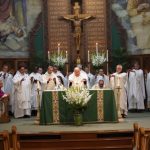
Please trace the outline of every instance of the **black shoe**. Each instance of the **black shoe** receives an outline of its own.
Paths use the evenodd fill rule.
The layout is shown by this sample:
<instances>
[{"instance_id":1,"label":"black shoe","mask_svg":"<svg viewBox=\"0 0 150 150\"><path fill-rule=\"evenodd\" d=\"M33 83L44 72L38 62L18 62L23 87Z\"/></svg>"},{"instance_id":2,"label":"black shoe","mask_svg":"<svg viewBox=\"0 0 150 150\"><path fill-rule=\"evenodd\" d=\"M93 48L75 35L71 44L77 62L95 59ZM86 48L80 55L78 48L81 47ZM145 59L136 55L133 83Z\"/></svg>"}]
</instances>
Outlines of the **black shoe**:
<instances>
[{"instance_id":1,"label":"black shoe","mask_svg":"<svg viewBox=\"0 0 150 150\"><path fill-rule=\"evenodd\" d=\"M30 118L30 115L24 115L23 119L24 118Z\"/></svg>"},{"instance_id":2,"label":"black shoe","mask_svg":"<svg viewBox=\"0 0 150 150\"><path fill-rule=\"evenodd\" d=\"M140 109L136 111L139 113L142 113L146 110Z\"/></svg>"},{"instance_id":3,"label":"black shoe","mask_svg":"<svg viewBox=\"0 0 150 150\"><path fill-rule=\"evenodd\" d=\"M31 115L32 116L37 116L37 110L32 110Z\"/></svg>"},{"instance_id":4,"label":"black shoe","mask_svg":"<svg viewBox=\"0 0 150 150\"><path fill-rule=\"evenodd\" d=\"M13 116L13 113L10 111L8 112L9 116Z\"/></svg>"},{"instance_id":5,"label":"black shoe","mask_svg":"<svg viewBox=\"0 0 150 150\"><path fill-rule=\"evenodd\" d=\"M122 115L122 118L126 118L128 116L124 114L120 114Z\"/></svg>"}]
</instances>

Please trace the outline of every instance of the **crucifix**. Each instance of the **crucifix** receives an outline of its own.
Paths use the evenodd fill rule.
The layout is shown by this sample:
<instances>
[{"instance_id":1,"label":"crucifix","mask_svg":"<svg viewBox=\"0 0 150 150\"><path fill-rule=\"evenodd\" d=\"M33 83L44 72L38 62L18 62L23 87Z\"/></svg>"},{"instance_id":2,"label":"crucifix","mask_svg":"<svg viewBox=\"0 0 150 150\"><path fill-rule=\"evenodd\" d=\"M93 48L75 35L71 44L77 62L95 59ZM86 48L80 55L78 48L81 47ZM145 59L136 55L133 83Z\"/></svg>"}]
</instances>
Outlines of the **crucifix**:
<instances>
[{"instance_id":1,"label":"crucifix","mask_svg":"<svg viewBox=\"0 0 150 150\"><path fill-rule=\"evenodd\" d=\"M69 21L73 22L74 28L74 32L73 37L75 38L76 50L78 51L80 50L81 40L82 28L81 26L83 21L85 20L94 18L94 16L87 14L80 14L80 6L78 2L75 2L75 4L73 8L73 10L74 14L70 15L66 15L62 17L66 20L70 20Z\"/></svg>"}]
</instances>

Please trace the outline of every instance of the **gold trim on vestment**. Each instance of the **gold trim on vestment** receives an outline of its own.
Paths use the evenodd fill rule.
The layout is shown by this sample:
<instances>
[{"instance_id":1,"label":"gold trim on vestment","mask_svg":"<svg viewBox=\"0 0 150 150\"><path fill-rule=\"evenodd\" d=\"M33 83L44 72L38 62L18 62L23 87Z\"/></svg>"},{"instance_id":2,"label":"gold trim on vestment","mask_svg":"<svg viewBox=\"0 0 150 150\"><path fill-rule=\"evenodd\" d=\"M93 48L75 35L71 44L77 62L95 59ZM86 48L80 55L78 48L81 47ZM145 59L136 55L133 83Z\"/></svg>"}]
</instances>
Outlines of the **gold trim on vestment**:
<instances>
[{"instance_id":1,"label":"gold trim on vestment","mask_svg":"<svg viewBox=\"0 0 150 150\"><path fill-rule=\"evenodd\" d=\"M104 116L103 103L104 95L103 94L103 90L98 90L97 93L97 111L98 115L97 113L98 119L98 121L103 121L104 120Z\"/></svg>"},{"instance_id":2,"label":"gold trim on vestment","mask_svg":"<svg viewBox=\"0 0 150 150\"><path fill-rule=\"evenodd\" d=\"M57 124L60 123L59 112L59 105L58 92L56 91L52 91L52 102L53 116L53 123Z\"/></svg>"}]
</instances>

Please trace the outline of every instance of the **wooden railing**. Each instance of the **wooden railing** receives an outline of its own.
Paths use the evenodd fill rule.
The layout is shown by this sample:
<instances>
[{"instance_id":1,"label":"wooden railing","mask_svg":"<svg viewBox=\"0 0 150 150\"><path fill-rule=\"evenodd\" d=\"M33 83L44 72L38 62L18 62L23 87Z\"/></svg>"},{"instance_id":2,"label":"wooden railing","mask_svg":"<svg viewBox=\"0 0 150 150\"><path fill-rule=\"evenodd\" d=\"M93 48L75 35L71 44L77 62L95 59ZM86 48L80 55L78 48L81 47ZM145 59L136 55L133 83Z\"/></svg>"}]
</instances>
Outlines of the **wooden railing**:
<instances>
[{"instance_id":1,"label":"wooden railing","mask_svg":"<svg viewBox=\"0 0 150 150\"><path fill-rule=\"evenodd\" d=\"M0 98L0 123L5 123L10 121L10 118L8 114L8 109L9 97L8 96L6 97Z\"/></svg>"},{"instance_id":2,"label":"wooden railing","mask_svg":"<svg viewBox=\"0 0 150 150\"><path fill-rule=\"evenodd\" d=\"M136 123L134 123L133 127L134 125L134 137L133 146L135 150L150 150L150 129L146 129L142 127L138 127L140 126Z\"/></svg>"},{"instance_id":3,"label":"wooden railing","mask_svg":"<svg viewBox=\"0 0 150 150\"><path fill-rule=\"evenodd\" d=\"M10 144L9 135L8 131L2 131L4 132L0 132L0 138L2 142L2 147L0 148L3 148L5 150L10 150Z\"/></svg>"},{"instance_id":4,"label":"wooden railing","mask_svg":"<svg viewBox=\"0 0 150 150\"><path fill-rule=\"evenodd\" d=\"M30 150L34 149L39 150L77 150L77 149L84 150L92 150L96 149L103 150L132 150L132 146L133 132L131 131L95 131L87 132L89 131L83 132L84 131L79 132L75 132L69 131L71 132L50 132L46 133L30 134L31 133L24 134L19 134L19 139L21 147L22 150Z\"/></svg>"},{"instance_id":5,"label":"wooden railing","mask_svg":"<svg viewBox=\"0 0 150 150\"><path fill-rule=\"evenodd\" d=\"M0 132L0 138L2 145L0 145L0 150L20 150L20 144L17 138L18 136L17 135L17 131L16 126L12 126L12 130L11 137L8 131L6 131Z\"/></svg>"},{"instance_id":6,"label":"wooden railing","mask_svg":"<svg viewBox=\"0 0 150 150\"><path fill-rule=\"evenodd\" d=\"M13 150L20 150L20 144L18 140L17 131L17 130L16 126L12 126L12 144Z\"/></svg>"}]
</instances>

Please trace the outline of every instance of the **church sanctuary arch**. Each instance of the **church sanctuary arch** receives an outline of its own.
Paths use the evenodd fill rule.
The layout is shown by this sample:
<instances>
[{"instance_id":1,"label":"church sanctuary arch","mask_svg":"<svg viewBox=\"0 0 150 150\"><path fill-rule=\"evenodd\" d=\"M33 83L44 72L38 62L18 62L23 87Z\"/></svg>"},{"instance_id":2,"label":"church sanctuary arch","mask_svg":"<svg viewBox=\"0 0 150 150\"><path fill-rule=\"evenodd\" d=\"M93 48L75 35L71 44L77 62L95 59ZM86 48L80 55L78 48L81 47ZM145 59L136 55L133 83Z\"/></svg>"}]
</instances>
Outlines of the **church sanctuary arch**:
<instances>
[{"instance_id":1,"label":"church sanctuary arch","mask_svg":"<svg viewBox=\"0 0 150 150\"><path fill-rule=\"evenodd\" d=\"M139 28L141 33L141 28L136 26L133 25L133 21L139 17L133 14L130 8L133 0L127 3L128 2L125 0L85 0L20 0L8 0L1 3L0 10L3 15L0 15L0 26L1 24L0 33L0 67L7 62L16 69L19 63L22 62L29 63L31 67L38 63L38 65L46 66L48 55L48 50L51 54L57 50L57 46L60 42L60 50L66 52L67 50L69 70L79 62L84 66L88 65L93 66L88 61L88 52L90 54L95 51L97 42L99 45L99 50L109 50L109 68L114 61L112 58L114 50L122 48L125 49L129 56L129 60L135 59L139 61L142 67L150 69L147 61L150 57L149 39L149 32L145 32L149 27L149 9L141 13L144 19L141 25L144 30L143 31L147 34L140 34L141 36L136 32ZM2 26L9 21L8 17L13 18L14 23L11 22L10 26L17 24L17 28L11 31L7 28L5 30L5 36L1 30ZM75 15L75 3L78 4L77 8L80 7L79 12L79 16L77 15L78 20L70 18L62 18L68 16ZM150 4L150 0L145 0L146 4ZM106 68L106 62L103 67ZM143 40L139 40L142 36ZM84 15L84 18L80 17ZM142 5L143 7L147 6ZM137 4L141 5L141 3Z\"/></svg>"}]
</instances>

